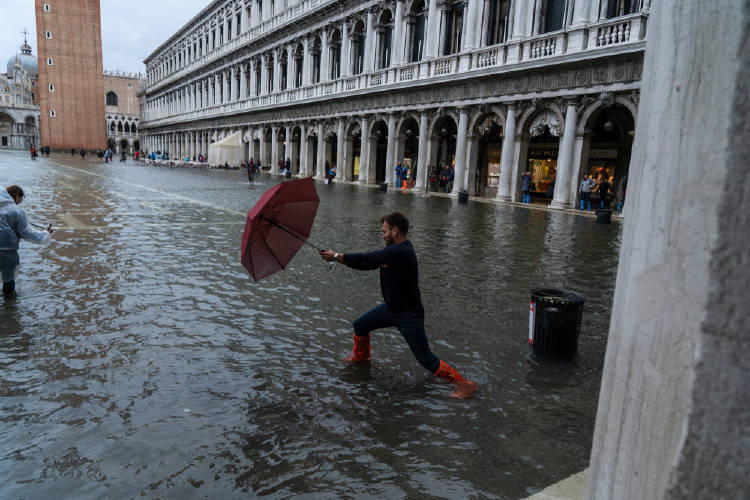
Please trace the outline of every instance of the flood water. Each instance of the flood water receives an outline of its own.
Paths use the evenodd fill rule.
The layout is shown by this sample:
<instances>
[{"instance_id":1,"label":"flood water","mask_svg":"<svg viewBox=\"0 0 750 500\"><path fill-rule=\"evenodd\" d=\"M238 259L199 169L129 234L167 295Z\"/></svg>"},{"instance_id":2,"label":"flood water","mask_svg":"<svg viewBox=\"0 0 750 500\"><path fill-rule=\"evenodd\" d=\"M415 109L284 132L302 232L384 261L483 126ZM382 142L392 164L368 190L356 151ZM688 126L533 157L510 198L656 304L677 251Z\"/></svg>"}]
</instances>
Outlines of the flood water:
<instances>
[{"instance_id":1,"label":"flood water","mask_svg":"<svg viewBox=\"0 0 750 500\"><path fill-rule=\"evenodd\" d=\"M517 207L411 195L351 185L317 185L321 201L310 241L343 252L381 248L378 216L393 210L403 211L411 220L410 238L417 250L428 337L434 352L480 386L473 400L450 399L451 387L420 367L395 329L374 332L372 365L349 366L339 360L351 350L352 320L381 301L377 274L325 264L313 249L304 246L286 270L255 284L240 263L240 241L247 211L276 180L262 175L251 185L242 172L161 168L58 156L31 161L24 152L1 152L1 185L20 184L27 194L23 204L32 221L59 226L48 248L22 241L16 298L0 301L0 498L238 498L254 497L523 498L588 466L620 241L620 224L598 225L593 218ZM533 357L527 342L529 289L540 286L569 288L587 296L577 358L572 364L543 361Z\"/></svg>"}]
</instances>

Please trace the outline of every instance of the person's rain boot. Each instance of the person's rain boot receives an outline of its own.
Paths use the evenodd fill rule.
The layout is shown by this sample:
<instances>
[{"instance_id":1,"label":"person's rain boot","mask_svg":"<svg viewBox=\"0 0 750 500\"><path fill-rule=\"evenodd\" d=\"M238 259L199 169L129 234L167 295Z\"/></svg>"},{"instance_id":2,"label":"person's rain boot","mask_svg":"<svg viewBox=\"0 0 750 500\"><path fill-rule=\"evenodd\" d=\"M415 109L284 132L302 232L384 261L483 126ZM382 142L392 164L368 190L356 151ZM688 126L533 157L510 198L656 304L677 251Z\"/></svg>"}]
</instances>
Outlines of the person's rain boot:
<instances>
[{"instance_id":1,"label":"person's rain boot","mask_svg":"<svg viewBox=\"0 0 750 500\"><path fill-rule=\"evenodd\" d=\"M451 395L451 397L458 398L470 398L477 389L478 387L475 382L466 380L453 368L441 359L438 370L435 372L434 376L444 379L451 383L456 384L456 390Z\"/></svg>"},{"instance_id":2,"label":"person's rain boot","mask_svg":"<svg viewBox=\"0 0 750 500\"><path fill-rule=\"evenodd\" d=\"M15 281L13 280L9 280L11 281L3 282L2 290L2 294L7 297L13 295L13 294L15 290Z\"/></svg>"},{"instance_id":3,"label":"person's rain boot","mask_svg":"<svg viewBox=\"0 0 750 500\"><path fill-rule=\"evenodd\" d=\"M353 335L354 343L353 349L350 355L343 360L350 363L366 363L370 362L371 355L370 334L365 335Z\"/></svg>"}]
</instances>

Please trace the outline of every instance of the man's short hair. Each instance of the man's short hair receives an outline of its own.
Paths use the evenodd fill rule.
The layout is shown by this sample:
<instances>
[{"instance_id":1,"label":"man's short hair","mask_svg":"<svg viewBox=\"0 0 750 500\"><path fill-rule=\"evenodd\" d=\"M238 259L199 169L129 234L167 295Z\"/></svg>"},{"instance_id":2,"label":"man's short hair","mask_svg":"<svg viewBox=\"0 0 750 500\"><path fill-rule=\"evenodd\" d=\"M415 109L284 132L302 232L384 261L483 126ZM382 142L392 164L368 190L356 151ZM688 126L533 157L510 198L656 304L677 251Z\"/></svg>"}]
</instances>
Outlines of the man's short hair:
<instances>
[{"instance_id":1,"label":"man's short hair","mask_svg":"<svg viewBox=\"0 0 750 500\"><path fill-rule=\"evenodd\" d=\"M22 188L16 185L12 185L7 187L6 190L10 196L14 198L19 195L22 199L25 196Z\"/></svg>"},{"instance_id":2,"label":"man's short hair","mask_svg":"<svg viewBox=\"0 0 750 500\"><path fill-rule=\"evenodd\" d=\"M382 223L387 222L390 227L397 227L402 234L407 235L409 227L409 222L407 218L400 212L394 212L387 215L382 216L380 221L382 225Z\"/></svg>"}]
</instances>

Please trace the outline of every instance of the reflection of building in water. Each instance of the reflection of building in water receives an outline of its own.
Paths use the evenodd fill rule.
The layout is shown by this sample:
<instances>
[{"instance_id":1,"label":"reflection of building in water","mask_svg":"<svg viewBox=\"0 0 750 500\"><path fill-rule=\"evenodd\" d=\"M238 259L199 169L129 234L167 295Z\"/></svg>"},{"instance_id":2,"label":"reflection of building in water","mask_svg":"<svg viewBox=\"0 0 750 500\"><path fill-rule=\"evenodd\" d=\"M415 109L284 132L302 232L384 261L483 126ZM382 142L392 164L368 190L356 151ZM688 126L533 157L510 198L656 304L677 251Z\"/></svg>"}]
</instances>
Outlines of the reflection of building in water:
<instances>
[{"instance_id":1,"label":"reflection of building in water","mask_svg":"<svg viewBox=\"0 0 750 500\"><path fill-rule=\"evenodd\" d=\"M32 53L31 47L24 41L18 53L10 57L7 62L7 72L0 75L0 148L25 149L39 146L39 107L36 103L37 96L36 85L38 74L36 57Z\"/></svg>"},{"instance_id":2,"label":"reflection of building in water","mask_svg":"<svg viewBox=\"0 0 750 500\"><path fill-rule=\"evenodd\" d=\"M140 117L138 92L141 84L140 75L105 71L104 76L105 106L107 133L107 146L118 154L124 151L127 154L132 154L141 148L139 131L140 127Z\"/></svg>"},{"instance_id":3,"label":"reflection of building in water","mask_svg":"<svg viewBox=\"0 0 750 500\"><path fill-rule=\"evenodd\" d=\"M597 158L589 153L601 147L614 151L615 182L627 173L638 98L650 0L600 2L592 0L529 2L525 0L442 2L419 0L290 0L283 2L245 2L214 0L145 59L148 85L141 91L144 147L182 157L208 153L209 145L239 131L244 143L244 159L253 158L278 175L278 159L290 157L294 174L323 177L325 162L338 164L338 178L363 183L392 182L397 161L410 165L409 175L418 190L429 189L431 173L450 165L455 168L454 194L466 188L472 194L504 200L520 200L521 172L529 166L536 170L535 191L543 194L554 179L553 207L570 207L577 201L579 179ZM610 120L616 126L610 137L597 131Z\"/></svg>"}]
</instances>

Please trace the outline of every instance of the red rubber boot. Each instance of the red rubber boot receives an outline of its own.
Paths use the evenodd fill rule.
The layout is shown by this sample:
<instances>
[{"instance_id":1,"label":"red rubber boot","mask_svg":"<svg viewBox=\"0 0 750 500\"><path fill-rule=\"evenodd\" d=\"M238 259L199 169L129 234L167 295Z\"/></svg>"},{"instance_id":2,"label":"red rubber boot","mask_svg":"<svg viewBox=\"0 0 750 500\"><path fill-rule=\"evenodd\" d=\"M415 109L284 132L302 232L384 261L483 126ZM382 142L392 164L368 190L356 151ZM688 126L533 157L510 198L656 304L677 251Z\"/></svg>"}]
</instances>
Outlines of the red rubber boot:
<instances>
[{"instance_id":1,"label":"red rubber boot","mask_svg":"<svg viewBox=\"0 0 750 500\"><path fill-rule=\"evenodd\" d=\"M470 398L477 389L478 387L475 382L466 380L453 368L445 362L441 360L438 370L435 372L434 376L444 379L456 385L456 390L451 395L451 397L458 398Z\"/></svg>"},{"instance_id":2,"label":"red rubber boot","mask_svg":"<svg viewBox=\"0 0 750 500\"><path fill-rule=\"evenodd\" d=\"M352 352L348 357L344 358L344 361L351 363L366 363L370 362L371 355L370 334L361 336L357 334L353 335L354 345Z\"/></svg>"}]
</instances>

